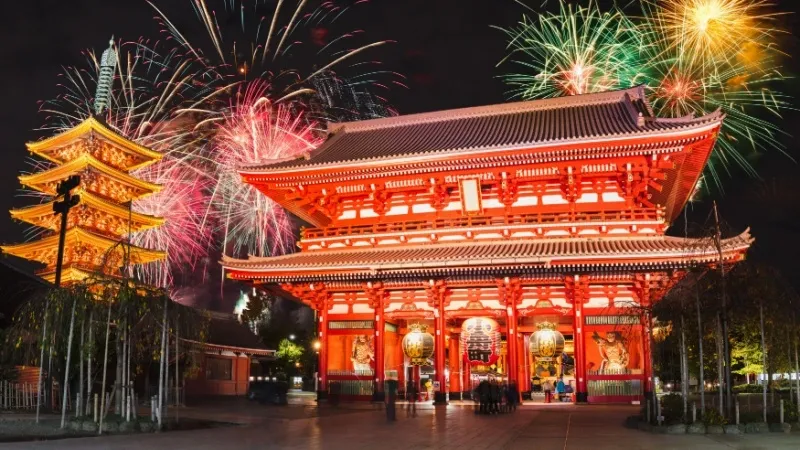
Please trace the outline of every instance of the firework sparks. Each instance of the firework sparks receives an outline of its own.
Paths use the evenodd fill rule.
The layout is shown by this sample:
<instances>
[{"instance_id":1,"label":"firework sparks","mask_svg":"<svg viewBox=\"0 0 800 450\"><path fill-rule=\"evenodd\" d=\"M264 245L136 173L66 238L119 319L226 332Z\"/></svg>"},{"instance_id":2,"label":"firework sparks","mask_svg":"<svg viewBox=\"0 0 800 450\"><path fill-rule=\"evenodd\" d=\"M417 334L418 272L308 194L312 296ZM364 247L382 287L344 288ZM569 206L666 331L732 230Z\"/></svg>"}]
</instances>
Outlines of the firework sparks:
<instances>
[{"instance_id":1,"label":"firework sparks","mask_svg":"<svg viewBox=\"0 0 800 450\"><path fill-rule=\"evenodd\" d=\"M162 185L163 189L159 192L134 202L133 209L137 212L164 218L166 222L161 226L148 229L133 235L132 240L133 244L147 248L161 249L167 252L167 259L146 265L140 269L141 280L151 285L167 287L172 285L175 269L185 266L194 267L195 263L208 254L208 250L212 245L212 229L204 220L204 214L208 199L206 193L210 183L205 174L198 173L178 159L170 158L137 171L135 175L144 180Z\"/></svg>"},{"instance_id":2,"label":"firework sparks","mask_svg":"<svg viewBox=\"0 0 800 450\"><path fill-rule=\"evenodd\" d=\"M238 100L225 111L223 120L217 122L218 129L214 141L214 159L218 166L217 183L212 196L212 208L222 232L224 248L235 254L271 255L285 253L291 248L294 238L294 230L290 219L283 209L253 187L242 182L237 170L244 167L297 156L315 148L322 142L312 123L308 123L301 114L293 114L289 106L282 104L274 105L266 95L270 87L264 82L249 84Z\"/></svg>"},{"instance_id":3,"label":"firework sparks","mask_svg":"<svg viewBox=\"0 0 800 450\"><path fill-rule=\"evenodd\" d=\"M541 14L537 21L524 18L517 27L503 31L509 36L510 55L505 59L523 68L523 72L506 75L505 79L515 97L530 99L595 92L641 84L648 86L648 97L657 115L664 117L700 115L719 109L727 115L707 170L710 179L721 188L721 173L735 166L753 175L752 156L768 149L785 150L779 138L783 132L775 122L761 117L780 118L780 112L790 107L789 98L772 88L785 79L775 62L776 44L770 40L777 31L769 26L776 14L769 12L769 3L759 0L674 0L676 1L644 3L642 16L636 21L629 19L618 8L603 14L595 2L589 2L588 7L574 9L562 2L559 14Z\"/></svg>"},{"instance_id":4,"label":"firework sparks","mask_svg":"<svg viewBox=\"0 0 800 450\"><path fill-rule=\"evenodd\" d=\"M512 86L514 95L525 98L534 98L591 93L603 91L634 83L637 77L636 52L630 51L639 47L640 41L635 25L620 12L603 13L592 3L587 7L576 7L561 2L559 14L540 14L535 21L525 16L518 26L504 31L510 38L509 46L510 54L508 59L527 68L525 72L506 76L507 83Z\"/></svg>"},{"instance_id":5,"label":"firework sparks","mask_svg":"<svg viewBox=\"0 0 800 450\"><path fill-rule=\"evenodd\" d=\"M652 2L645 7L647 15L657 27L660 33L667 42L666 47L679 54L692 65L701 65L712 71L719 64L728 62L748 46L768 46L774 36L778 31L774 26L774 18L779 15L769 10L774 4L764 0L673 0L669 1Z\"/></svg>"}]
</instances>

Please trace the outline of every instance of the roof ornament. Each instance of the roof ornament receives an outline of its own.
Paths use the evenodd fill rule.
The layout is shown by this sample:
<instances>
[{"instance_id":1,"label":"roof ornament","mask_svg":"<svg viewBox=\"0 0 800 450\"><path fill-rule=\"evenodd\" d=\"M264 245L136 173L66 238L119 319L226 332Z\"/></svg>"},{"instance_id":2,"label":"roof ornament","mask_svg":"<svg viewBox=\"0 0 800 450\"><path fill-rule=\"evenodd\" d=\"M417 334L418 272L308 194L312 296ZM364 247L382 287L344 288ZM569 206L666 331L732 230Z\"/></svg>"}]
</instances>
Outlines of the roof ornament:
<instances>
[{"instance_id":1,"label":"roof ornament","mask_svg":"<svg viewBox=\"0 0 800 450\"><path fill-rule=\"evenodd\" d=\"M114 47L113 35L109 42L109 47L102 53L100 61L100 67L94 103L94 111L95 115L100 115L109 105L111 101L111 94L113 83L114 70L117 63L117 53Z\"/></svg>"},{"instance_id":2,"label":"roof ornament","mask_svg":"<svg viewBox=\"0 0 800 450\"><path fill-rule=\"evenodd\" d=\"M638 115L637 122L637 126L639 127L643 127L645 124L645 119L642 112L639 112Z\"/></svg>"}]
</instances>

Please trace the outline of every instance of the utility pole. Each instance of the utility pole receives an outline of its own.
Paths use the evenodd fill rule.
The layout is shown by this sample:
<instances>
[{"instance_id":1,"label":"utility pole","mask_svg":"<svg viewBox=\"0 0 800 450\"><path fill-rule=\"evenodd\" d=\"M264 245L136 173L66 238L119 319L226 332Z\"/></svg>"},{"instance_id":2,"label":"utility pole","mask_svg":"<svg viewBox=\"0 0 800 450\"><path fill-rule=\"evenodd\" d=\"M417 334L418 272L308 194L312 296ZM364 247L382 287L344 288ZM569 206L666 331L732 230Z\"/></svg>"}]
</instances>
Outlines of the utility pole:
<instances>
[{"instance_id":1,"label":"utility pole","mask_svg":"<svg viewBox=\"0 0 800 450\"><path fill-rule=\"evenodd\" d=\"M80 183L80 176L74 175L58 183L56 191L58 196L63 198L63 200L57 201L53 204L53 210L56 215L61 214L61 224L59 232L59 239L55 278L55 287L59 288L61 284L62 269L65 241L69 210L79 203L80 197L71 193L72 189L78 187Z\"/></svg>"},{"instance_id":2,"label":"utility pole","mask_svg":"<svg viewBox=\"0 0 800 450\"><path fill-rule=\"evenodd\" d=\"M731 364L729 342L727 327L727 299L726 278L722 248L721 243L721 231L718 210L716 202L714 202L713 207L715 226L715 243L718 254L718 263L721 279L721 308L719 315L722 338L723 350L725 398L727 414L728 419L731 417L733 404L732 400L731 377Z\"/></svg>"},{"instance_id":3,"label":"utility pole","mask_svg":"<svg viewBox=\"0 0 800 450\"><path fill-rule=\"evenodd\" d=\"M53 210L56 215L61 214L61 224L59 232L59 241L56 265L55 282L55 287L59 288L61 284L61 278L68 214L70 209L78 204L80 199L78 195L72 195L71 190L79 186L80 182L80 176L74 175L58 183L56 190L57 197L63 196L63 200L57 201L53 205ZM39 416L43 396L46 400L46 391L48 391L43 384L44 358L45 343L47 338L47 320L50 300L48 296L45 306L44 316L42 330L42 339L40 355L40 368L37 381L38 395L36 411L36 423L39 423Z\"/></svg>"}]
</instances>

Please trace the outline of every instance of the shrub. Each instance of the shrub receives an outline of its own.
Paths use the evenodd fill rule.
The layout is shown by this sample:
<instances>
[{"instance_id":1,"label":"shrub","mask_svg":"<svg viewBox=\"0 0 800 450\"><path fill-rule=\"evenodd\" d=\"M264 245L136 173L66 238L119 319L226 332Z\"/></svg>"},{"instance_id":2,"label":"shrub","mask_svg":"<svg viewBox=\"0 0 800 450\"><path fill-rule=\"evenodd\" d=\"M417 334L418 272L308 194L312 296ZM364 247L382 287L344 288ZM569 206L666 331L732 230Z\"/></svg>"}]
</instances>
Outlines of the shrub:
<instances>
[{"instance_id":1,"label":"shrub","mask_svg":"<svg viewBox=\"0 0 800 450\"><path fill-rule=\"evenodd\" d=\"M661 414L664 418L664 422L668 424L683 423L683 397L679 394L673 393L671 394L665 395L660 398L661 408Z\"/></svg>"},{"instance_id":2,"label":"shrub","mask_svg":"<svg viewBox=\"0 0 800 450\"><path fill-rule=\"evenodd\" d=\"M728 424L727 419L720 414L720 412L715 409L710 409L705 411L702 417L703 423L707 426L722 426Z\"/></svg>"}]
</instances>

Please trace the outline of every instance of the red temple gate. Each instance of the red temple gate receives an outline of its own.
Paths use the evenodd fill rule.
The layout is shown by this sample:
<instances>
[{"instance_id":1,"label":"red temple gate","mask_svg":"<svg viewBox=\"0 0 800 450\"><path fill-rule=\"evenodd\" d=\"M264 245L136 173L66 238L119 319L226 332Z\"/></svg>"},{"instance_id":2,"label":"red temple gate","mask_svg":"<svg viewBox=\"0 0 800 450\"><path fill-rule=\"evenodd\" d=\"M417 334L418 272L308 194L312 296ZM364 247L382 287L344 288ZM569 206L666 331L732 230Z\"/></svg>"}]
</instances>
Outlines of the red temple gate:
<instances>
[{"instance_id":1,"label":"red temple gate","mask_svg":"<svg viewBox=\"0 0 800 450\"><path fill-rule=\"evenodd\" d=\"M692 266L718 263L719 255L711 242L665 236L666 230L690 198L712 149L723 118L719 112L696 118L661 119L653 116L640 87L618 91L330 125L328 141L307 156L240 171L243 179L316 228L303 229L298 253L277 257L222 260L229 276L301 301L318 311L321 397L332 382L340 383L342 394L364 399L380 397L386 377L398 378L402 387L412 373L400 345L411 324L425 324L434 338L434 352L429 364L419 367L420 376L430 381L437 404L468 394L475 377L493 376L517 383L523 393L535 390L532 381L565 379L578 402L616 402L637 400L651 390L647 306L659 300ZM483 364L465 364L461 335L464 320L487 317L497 322L501 338L497 359ZM531 335L547 320L565 337L564 353L554 361L538 361L528 352ZM722 243L722 257L727 265L741 260L752 241L747 231Z\"/></svg>"}]
</instances>

